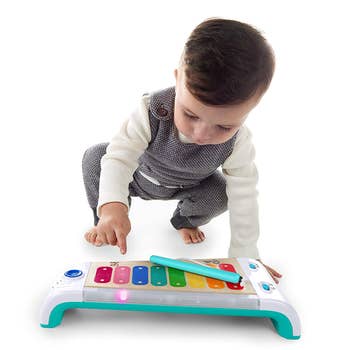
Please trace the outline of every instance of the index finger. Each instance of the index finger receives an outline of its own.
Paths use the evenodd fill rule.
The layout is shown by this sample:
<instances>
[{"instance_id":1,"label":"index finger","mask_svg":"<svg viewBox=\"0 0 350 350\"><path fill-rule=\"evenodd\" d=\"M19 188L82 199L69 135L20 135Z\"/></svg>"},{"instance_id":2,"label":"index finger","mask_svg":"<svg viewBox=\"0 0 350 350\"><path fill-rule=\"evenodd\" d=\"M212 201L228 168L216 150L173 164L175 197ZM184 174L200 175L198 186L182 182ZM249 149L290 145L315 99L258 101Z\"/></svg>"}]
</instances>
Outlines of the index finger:
<instances>
[{"instance_id":1,"label":"index finger","mask_svg":"<svg viewBox=\"0 0 350 350\"><path fill-rule=\"evenodd\" d=\"M120 231L119 230L115 230L115 232L117 239L117 245L119 246L121 254L125 254L127 250L126 237L124 234L120 233Z\"/></svg>"}]
</instances>

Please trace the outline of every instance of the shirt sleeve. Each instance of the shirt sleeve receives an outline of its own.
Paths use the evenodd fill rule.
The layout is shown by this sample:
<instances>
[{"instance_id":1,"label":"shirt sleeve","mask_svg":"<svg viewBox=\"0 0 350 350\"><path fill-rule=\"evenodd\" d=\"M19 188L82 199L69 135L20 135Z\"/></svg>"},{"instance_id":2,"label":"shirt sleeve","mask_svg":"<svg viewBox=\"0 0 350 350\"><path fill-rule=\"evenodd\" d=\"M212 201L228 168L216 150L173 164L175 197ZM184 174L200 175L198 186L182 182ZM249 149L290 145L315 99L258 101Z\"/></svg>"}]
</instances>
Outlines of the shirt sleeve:
<instances>
[{"instance_id":1,"label":"shirt sleeve","mask_svg":"<svg viewBox=\"0 0 350 350\"><path fill-rule=\"evenodd\" d=\"M259 219L257 197L258 193L256 188L258 179L258 175L256 167L254 163L255 154L255 150L251 140L251 133L246 126L242 126L239 130L233 150L222 166L223 173L226 179L226 190L228 198L228 205L231 234L231 239L229 253L229 257L248 257L258 259L259 255L257 244L259 233Z\"/></svg>"},{"instance_id":2,"label":"shirt sleeve","mask_svg":"<svg viewBox=\"0 0 350 350\"><path fill-rule=\"evenodd\" d=\"M122 125L120 130L112 139L107 148L106 153L101 160L101 168L99 194L99 199L97 213L100 217L100 210L102 205L111 202L122 202L129 208L128 198L129 194L129 184L133 178L133 174L138 166L138 159L147 147L151 139L151 133L148 113L150 96L144 94L138 107Z\"/></svg>"}]
</instances>

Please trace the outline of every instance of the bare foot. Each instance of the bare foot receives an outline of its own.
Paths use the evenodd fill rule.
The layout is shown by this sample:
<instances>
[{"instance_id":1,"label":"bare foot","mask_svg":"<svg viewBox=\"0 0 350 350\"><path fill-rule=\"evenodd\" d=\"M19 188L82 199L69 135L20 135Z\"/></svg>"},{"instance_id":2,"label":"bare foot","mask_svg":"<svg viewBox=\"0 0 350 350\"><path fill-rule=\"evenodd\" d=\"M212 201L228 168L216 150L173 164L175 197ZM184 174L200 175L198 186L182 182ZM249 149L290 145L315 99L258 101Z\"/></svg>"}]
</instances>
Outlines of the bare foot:
<instances>
[{"instance_id":1,"label":"bare foot","mask_svg":"<svg viewBox=\"0 0 350 350\"><path fill-rule=\"evenodd\" d=\"M96 246L100 246L103 244L97 238L97 229L95 225L94 227L90 229L90 230L86 232L84 236L87 241L92 244Z\"/></svg>"},{"instance_id":2,"label":"bare foot","mask_svg":"<svg viewBox=\"0 0 350 350\"><path fill-rule=\"evenodd\" d=\"M181 235L183 239L186 244L197 243L204 241L205 237L204 233L198 228L182 228L178 230Z\"/></svg>"}]
</instances>

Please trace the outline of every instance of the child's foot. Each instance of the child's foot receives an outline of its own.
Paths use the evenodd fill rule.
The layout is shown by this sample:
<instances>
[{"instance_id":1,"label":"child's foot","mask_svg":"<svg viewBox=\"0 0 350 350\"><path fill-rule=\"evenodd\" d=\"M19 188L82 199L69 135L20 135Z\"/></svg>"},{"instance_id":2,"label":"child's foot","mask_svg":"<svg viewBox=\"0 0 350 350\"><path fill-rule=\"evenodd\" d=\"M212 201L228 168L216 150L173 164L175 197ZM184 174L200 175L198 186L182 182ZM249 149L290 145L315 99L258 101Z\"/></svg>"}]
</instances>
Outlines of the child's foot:
<instances>
[{"instance_id":1,"label":"child's foot","mask_svg":"<svg viewBox=\"0 0 350 350\"><path fill-rule=\"evenodd\" d=\"M195 228L182 228L178 230L181 235L183 239L186 244L197 243L199 243L205 240L205 236L203 232L198 228L197 227Z\"/></svg>"},{"instance_id":2,"label":"child's foot","mask_svg":"<svg viewBox=\"0 0 350 350\"><path fill-rule=\"evenodd\" d=\"M95 225L94 227L90 229L90 230L86 232L84 236L87 241L92 244L96 246L100 246L103 244L97 238L97 229Z\"/></svg>"}]
</instances>

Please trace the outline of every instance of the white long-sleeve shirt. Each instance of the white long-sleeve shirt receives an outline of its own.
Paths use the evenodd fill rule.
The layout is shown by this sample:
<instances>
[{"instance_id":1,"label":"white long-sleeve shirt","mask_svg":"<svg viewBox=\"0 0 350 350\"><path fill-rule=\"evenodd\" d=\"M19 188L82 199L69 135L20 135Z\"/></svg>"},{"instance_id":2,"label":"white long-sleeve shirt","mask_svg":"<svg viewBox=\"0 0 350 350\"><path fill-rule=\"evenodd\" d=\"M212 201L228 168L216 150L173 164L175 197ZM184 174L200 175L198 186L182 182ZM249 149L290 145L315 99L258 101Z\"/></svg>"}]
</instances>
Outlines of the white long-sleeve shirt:
<instances>
[{"instance_id":1,"label":"white long-sleeve shirt","mask_svg":"<svg viewBox=\"0 0 350 350\"><path fill-rule=\"evenodd\" d=\"M259 258L257 246L257 241L259 234L259 228L257 194L256 186L258 178L257 171L254 163L255 151L251 139L251 134L247 127L243 125L238 132L232 153L222 165L222 171L226 181L226 192L227 192L231 234L231 241L228 253L230 257L242 257ZM133 179L133 174L138 166L138 159L148 146L151 139L151 131L148 111L150 100L150 95L143 95L138 107L123 124L118 133L113 137L101 162L101 168L98 209L98 216L102 205L111 202L123 202L128 208L129 184ZM179 134L180 140L188 143L184 135Z\"/></svg>"}]
</instances>

